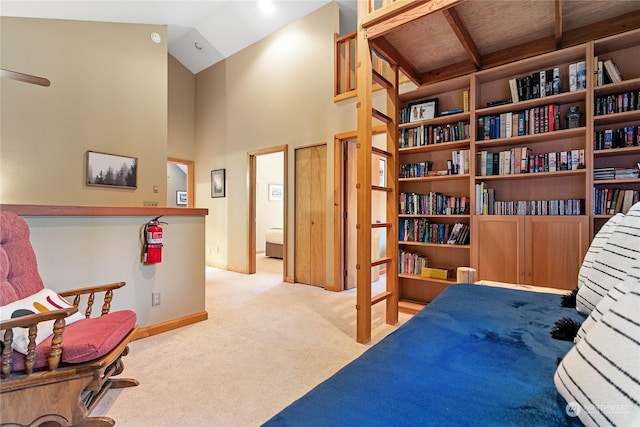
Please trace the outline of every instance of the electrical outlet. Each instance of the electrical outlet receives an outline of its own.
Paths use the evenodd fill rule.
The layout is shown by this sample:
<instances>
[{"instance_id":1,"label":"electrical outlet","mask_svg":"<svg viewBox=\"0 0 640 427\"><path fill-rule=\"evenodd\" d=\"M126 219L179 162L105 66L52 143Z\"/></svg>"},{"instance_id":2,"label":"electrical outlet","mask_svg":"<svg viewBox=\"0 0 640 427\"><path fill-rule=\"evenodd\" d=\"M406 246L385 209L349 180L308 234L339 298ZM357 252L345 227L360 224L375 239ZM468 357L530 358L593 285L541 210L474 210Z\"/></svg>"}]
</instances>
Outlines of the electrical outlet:
<instances>
[{"instance_id":1,"label":"electrical outlet","mask_svg":"<svg viewBox=\"0 0 640 427\"><path fill-rule=\"evenodd\" d=\"M161 303L160 292L153 292L152 295L152 306L159 306Z\"/></svg>"}]
</instances>

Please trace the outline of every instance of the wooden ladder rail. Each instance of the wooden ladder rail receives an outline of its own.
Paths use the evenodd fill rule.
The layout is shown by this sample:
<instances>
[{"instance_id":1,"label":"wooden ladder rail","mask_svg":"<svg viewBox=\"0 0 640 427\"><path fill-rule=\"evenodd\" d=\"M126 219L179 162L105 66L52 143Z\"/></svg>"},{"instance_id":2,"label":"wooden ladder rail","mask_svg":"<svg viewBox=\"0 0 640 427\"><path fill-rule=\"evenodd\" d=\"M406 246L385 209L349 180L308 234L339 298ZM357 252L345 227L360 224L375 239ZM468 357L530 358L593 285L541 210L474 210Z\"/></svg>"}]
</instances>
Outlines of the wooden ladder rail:
<instances>
[{"instance_id":1,"label":"wooden ladder rail","mask_svg":"<svg viewBox=\"0 0 640 427\"><path fill-rule=\"evenodd\" d=\"M368 343L371 338L372 306L382 301L386 301L386 324L398 324L398 285L397 277L398 239L397 224L398 206L397 181L398 173L398 102L399 68L397 64L389 62L391 78L386 77L373 69L373 53L366 38L364 30L360 26L358 33L356 58L357 98L357 233L357 259L356 266L357 300L356 305L357 343ZM386 214L386 223L372 223L372 196L374 192L385 194ZM372 266L387 265L386 290L372 297ZM386 231L386 254L378 259L372 259L372 233L374 229ZM382 185L372 185L373 159L374 157L385 158L385 171L386 182ZM386 136L386 150L373 146L373 118L384 123ZM386 99L386 113L373 108L373 86L375 82L383 88ZM366 2L358 2L358 18L366 17Z\"/></svg>"}]
</instances>

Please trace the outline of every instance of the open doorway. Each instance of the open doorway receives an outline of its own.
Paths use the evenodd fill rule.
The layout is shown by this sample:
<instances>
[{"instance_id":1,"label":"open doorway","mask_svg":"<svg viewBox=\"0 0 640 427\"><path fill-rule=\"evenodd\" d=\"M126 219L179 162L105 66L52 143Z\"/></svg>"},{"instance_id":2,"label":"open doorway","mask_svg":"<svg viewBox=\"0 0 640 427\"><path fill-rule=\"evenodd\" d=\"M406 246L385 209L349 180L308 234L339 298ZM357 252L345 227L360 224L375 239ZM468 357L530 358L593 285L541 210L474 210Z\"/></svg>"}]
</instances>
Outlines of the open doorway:
<instances>
[{"instance_id":1,"label":"open doorway","mask_svg":"<svg viewBox=\"0 0 640 427\"><path fill-rule=\"evenodd\" d=\"M192 161L173 158L167 158L167 207L190 208L194 207L194 162Z\"/></svg>"},{"instance_id":2,"label":"open doorway","mask_svg":"<svg viewBox=\"0 0 640 427\"><path fill-rule=\"evenodd\" d=\"M352 289L356 286L357 240L357 194L356 190L357 178L357 135L355 131L336 135L334 142L334 191L336 198L334 217L334 241L336 242L334 279L336 291ZM386 223L386 206L385 195L380 192L373 192L371 196L372 222L377 223ZM386 250L386 234L375 227L372 231L372 259L378 259L384 257ZM379 156L374 156L372 168L372 183L385 187L387 178L384 174L386 160ZM385 284L379 279L385 279L386 269L374 265L371 272L371 279L373 283L380 282L379 287ZM385 139L382 127L374 128L373 146L384 147Z\"/></svg>"},{"instance_id":3,"label":"open doorway","mask_svg":"<svg viewBox=\"0 0 640 427\"><path fill-rule=\"evenodd\" d=\"M249 231L248 254L248 273L273 273L282 274L284 282L286 274L286 220L287 192L286 188L287 176L287 145L264 149L249 153Z\"/></svg>"}]
</instances>

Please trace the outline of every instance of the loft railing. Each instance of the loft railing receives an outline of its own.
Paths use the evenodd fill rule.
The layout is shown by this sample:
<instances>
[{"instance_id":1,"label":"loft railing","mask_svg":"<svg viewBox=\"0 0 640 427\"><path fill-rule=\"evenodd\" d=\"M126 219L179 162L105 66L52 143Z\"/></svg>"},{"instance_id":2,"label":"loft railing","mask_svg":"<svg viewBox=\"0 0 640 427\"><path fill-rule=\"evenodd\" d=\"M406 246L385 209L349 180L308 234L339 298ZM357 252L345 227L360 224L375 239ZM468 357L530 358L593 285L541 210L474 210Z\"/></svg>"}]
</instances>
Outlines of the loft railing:
<instances>
[{"instance_id":1,"label":"loft railing","mask_svg":"<svg viewBox=\"0 0 640 427\"><path fill-rule=\"evenodd\" d=\"M353 32L342 36L335 34L335 69L334 98L335 102L350 98L356 97L356 89L357 85L355 67L357 43L356 45L357 32ZM383 14L392 9L404 6L405 3L411 3L413 0L367 0L367 17L373 14ZM386 76L388 63L373 53L372 69ZM401 83L409 80L401 72L400 79ZM375 83L372 90L378 90L381 88Z\"/></svg>"},{"instance_id":2,"label":"loft railing","mask_svg":"<svg viewBox=\"0 0 640 427\"><path fill-rule=\"evenodd\" d=\"M357 33L353 32L342 36L335 34L335 68L334 101L337 102L349 98L356 97L356 75L355 68L357 43L356 38ZM385 60L373 53L372 66L374 70L383 75L387 75L389 65ZM401 83L408 80L401 73L400 79ZM378 90L381 88L375 83L372 90Z\"/></svg>"}]
</instances>

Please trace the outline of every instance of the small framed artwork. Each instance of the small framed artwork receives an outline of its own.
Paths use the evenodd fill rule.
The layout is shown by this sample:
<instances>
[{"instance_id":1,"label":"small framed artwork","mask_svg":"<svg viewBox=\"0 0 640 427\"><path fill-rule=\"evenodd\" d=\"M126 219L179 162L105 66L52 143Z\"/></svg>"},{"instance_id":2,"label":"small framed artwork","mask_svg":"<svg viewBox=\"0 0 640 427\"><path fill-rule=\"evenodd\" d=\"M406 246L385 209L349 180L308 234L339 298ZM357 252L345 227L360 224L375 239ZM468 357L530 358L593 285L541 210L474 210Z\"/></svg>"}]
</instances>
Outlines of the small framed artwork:
<instances>
[{"instance_id":1,"label":"small framed artwork","mask_svg":"<svg viewBox=\"0 0 640 427\"><path fill-rule=\"evenodd\" d=\"M435 118L438 113L438 98L437 98L414 102L408 105L410 112L410 122L414 122L429 119Z\"/></svg>"},{"instance_id":2,"label":"small framed artwork","mask_svg":"<svg viewBox=\"0 0 640 427\"><path fill-rule=\"evenodd\" d=\"M176 204L180 206L186 206L187 204L187 192L185 191L176 191Z\"/></svg>"},{"instance_id":3,"label":"small framed artwork","mask_svg":"<svg viewBox=\"0 0 640 427\"><path fill-rule=\"evenodd\" d=\"M125 156L91 151L87 151L87 159L86 163L87 167L86 180L86 184L90 186L106 186L133 189L137 188L137 158Z\"/></svg>"},{"instance_id":4,"label":"small framed artwork","mask_svg":"<svg viewBox=\"0 0 640 427\"><path fill-rule=\"evenodd\" d=\"M283 186L279 184L269 184L268 187L268 200L271 201L282 201L283 199Z\"/></svg>"},{"instance_id":5,"label":"small framed artwork","mask_svg":"<svg viewBox=\"0 0 640 427\"><path fill-rule=\"evenodd\" d=\"M225 178L225 169L211 170L211 197L214 198L225 197L225 189L226 185Z\"/></svg>"}]
</instances>

